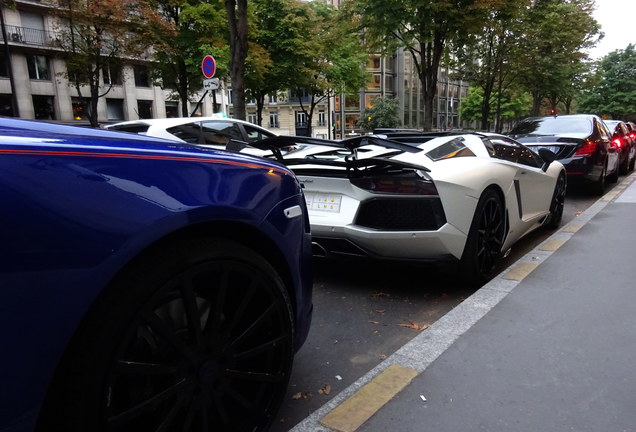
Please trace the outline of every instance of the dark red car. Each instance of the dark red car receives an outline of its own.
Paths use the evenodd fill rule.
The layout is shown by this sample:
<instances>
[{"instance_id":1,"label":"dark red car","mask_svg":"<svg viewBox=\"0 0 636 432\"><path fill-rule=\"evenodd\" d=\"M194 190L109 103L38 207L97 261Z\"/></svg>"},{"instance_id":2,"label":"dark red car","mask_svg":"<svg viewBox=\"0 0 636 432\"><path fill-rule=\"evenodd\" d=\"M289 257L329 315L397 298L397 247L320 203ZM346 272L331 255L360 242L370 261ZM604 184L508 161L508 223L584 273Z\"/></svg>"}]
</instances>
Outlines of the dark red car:
<instances>
[{"instance_id":1,"label":"dark red car","mask_svg":"<svg viewBox=\"0 0 636 432\"><path fill-rule=\"evenodd\" d=\"M613 134L612 139L620 151L620 161L619 165L621 174L625 174L634 169L634 165L636 158L636 133L630 131L627 123L619 120L603 120Z\"/></svg>"}]
</instances>

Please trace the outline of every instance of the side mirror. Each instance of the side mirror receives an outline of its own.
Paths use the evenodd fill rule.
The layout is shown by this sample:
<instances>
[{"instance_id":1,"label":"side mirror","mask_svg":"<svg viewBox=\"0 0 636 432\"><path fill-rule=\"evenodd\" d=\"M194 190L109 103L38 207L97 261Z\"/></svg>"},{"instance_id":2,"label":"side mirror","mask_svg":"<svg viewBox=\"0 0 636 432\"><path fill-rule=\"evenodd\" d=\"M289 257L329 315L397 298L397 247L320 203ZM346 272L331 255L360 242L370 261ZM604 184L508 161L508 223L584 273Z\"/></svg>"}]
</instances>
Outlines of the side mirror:
<instances>
[{"instance_id":1,"label":"side mirror","mask_svg":"<svg viewBox=\"0 0 636 432\"><path fill-rule=\"evenodd\" d=\"M543 159L544 163L541 169L545 172L548 168L551 163L557 159L557 155L553 152L545 148L540 148L538 151L539 156Z\"/></svg>"}]
</instances>

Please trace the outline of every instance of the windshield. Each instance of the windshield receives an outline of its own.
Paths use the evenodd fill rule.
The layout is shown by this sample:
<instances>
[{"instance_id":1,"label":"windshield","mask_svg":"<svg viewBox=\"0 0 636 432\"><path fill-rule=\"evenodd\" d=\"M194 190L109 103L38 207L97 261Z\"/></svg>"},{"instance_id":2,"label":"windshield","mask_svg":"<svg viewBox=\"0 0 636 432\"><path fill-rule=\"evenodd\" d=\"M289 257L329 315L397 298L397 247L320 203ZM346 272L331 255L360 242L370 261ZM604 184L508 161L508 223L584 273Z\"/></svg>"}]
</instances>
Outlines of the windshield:
<instances>
[{"instance_id":1,"label":"windshield","mask_svg":"<svg viewBox=\"0 0 636 432\"><path fill-rule=\"evenodd\" d=\"M574 133L590 133L592 130L592 123L591 119L583 117L547 117L543 118L537 118L524 120L515 126L510 133L510 135L540 134L548 135Z\"/></svg>"}]
</instances>

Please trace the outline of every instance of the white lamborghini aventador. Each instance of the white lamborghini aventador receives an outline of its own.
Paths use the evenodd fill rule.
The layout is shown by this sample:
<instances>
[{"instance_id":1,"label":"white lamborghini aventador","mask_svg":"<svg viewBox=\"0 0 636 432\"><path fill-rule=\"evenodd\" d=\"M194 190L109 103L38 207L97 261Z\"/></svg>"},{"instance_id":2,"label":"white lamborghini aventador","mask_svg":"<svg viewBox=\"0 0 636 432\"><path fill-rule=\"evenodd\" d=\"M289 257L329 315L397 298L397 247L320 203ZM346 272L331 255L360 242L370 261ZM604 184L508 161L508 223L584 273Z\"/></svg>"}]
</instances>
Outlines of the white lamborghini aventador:
<instances>
[{"instance_id":1,"label":"white lamborghini aventador","mask_svg":"<svg viewBox=\"0 0 636 432\"><path fill-rule=\"evenodd\" d=\"M295 137L275 137L261 143L270 148L298 145L297 150L279 156L279 160L293 169L303 185L310 218L315 254L322 256L361 256L399 260L432 261L452 260L460 263L462 273L469 282L480 284L494 276L498 259L521 237L540 227L556 228L561 221L566 189L566 177L564 167L549 150L541 150L540 155L506 136L480 133L425 134L387 139L381 136L364 136L337 142Z\"/></svg>"}]
</instances>

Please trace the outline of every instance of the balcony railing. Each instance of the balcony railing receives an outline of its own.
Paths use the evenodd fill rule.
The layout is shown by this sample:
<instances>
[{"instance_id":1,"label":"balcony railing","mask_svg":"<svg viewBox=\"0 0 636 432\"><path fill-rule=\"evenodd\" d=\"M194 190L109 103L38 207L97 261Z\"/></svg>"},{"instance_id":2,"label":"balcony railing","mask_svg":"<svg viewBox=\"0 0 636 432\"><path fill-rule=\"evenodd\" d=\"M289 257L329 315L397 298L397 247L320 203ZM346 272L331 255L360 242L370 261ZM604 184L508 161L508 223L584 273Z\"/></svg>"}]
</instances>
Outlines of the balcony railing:
<instances>
[{"instance_id":1,"label":"balcony railing","mask_svg":"<svg viewBox=\"0 0 636 432\"><path fill-rule=\"evenodd\" d=\"M8 41L19 44L54 47L59 47L59 34L53 32L37 29L11 25L6 25L6 32ZM2 35L0 32L0 39L2 39Z\"/></svg>"}]
</instances>

